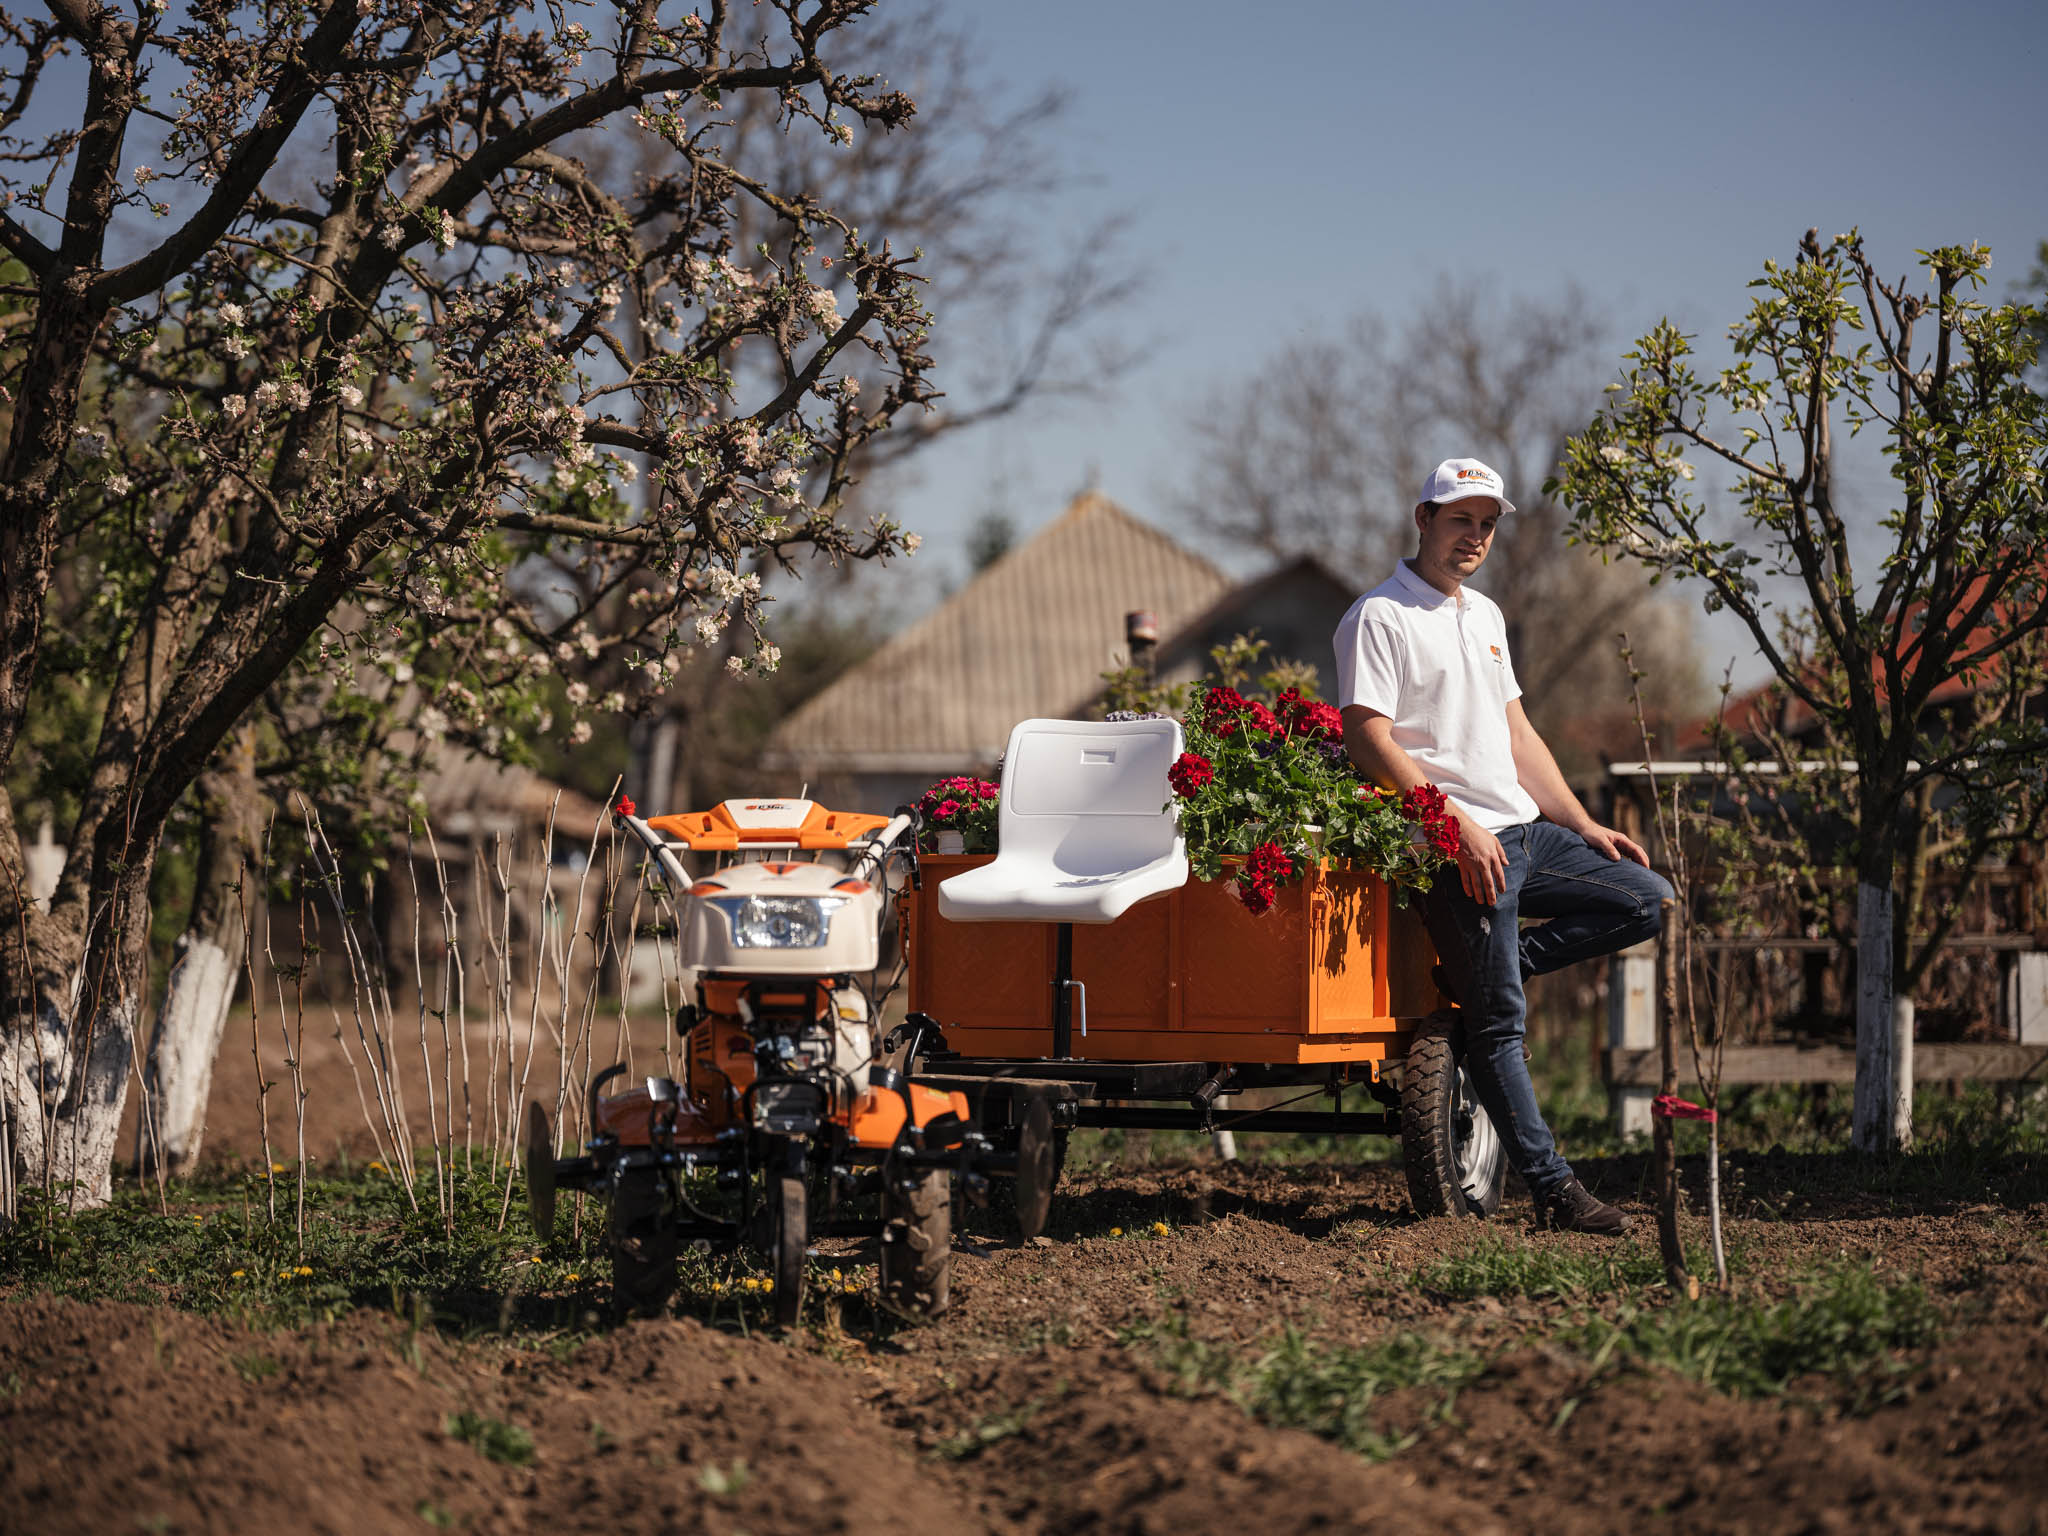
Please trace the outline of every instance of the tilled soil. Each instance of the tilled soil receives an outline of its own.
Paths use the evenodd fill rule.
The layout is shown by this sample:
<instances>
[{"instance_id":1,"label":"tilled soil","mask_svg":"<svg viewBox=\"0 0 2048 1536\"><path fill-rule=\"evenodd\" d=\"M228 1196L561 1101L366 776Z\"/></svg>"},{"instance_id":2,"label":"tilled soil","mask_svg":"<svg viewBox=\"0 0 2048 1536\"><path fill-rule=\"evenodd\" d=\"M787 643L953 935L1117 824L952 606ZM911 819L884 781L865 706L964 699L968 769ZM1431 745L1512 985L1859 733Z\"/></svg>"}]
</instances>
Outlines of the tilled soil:
<instances>
[{"instance_id":1,"label":"tilled soil","mask_svg":"<svg viewBox=\"0 0 2048 1536\"><path fill-rule=\"evenodd\" d=\"M0 1303L0 1527L10 1532L483 1530L809 1532L1608 1531L2041 1531L2048 1523L2048 1208L2014 1203L1788 1198L1784 1165L1764 1160L1733 1172L1731 1239L1745 1285L1851 1258L1919 1278L1953 1320L1946 1340L1869 1404L1822 1383L1741 1401L1660 1372L1607 1370L1543 1340L1581 1298L1453 1300L1416 1278L1480 1231L1470 1222L1412 1220L1397 1170L1327 1165L1082 1171L1063 1189L1050 1242L1023 1246L969 1237L957 1257L952 1311L925 1326L878 1331L828 1323L792 1340L719 1332L688 1320L643 1321L561 1350L447 1341L371 1313L291 1333L166 1311L23 1296ZM1453 1397L1413 1388L1373 1404L1376 1427L1399 1452L1375 1463L1302 1432L1265 1426L1214 1389L1187 1395L1145 1341L1163 1331L1254 1360L1292 1329L1317 1350L1370 1342L1398 1330L1445 1337L1493 1362ZM532 1452L494 1461L462 1437L463 1414L527 1430ZM1605 1255L1597 1239L1533 1234L1514 1207L1489 1226L1501 1238ZM1628 1194L1637 1163L1581 1166Z\"/></svg>"}]
</instances>

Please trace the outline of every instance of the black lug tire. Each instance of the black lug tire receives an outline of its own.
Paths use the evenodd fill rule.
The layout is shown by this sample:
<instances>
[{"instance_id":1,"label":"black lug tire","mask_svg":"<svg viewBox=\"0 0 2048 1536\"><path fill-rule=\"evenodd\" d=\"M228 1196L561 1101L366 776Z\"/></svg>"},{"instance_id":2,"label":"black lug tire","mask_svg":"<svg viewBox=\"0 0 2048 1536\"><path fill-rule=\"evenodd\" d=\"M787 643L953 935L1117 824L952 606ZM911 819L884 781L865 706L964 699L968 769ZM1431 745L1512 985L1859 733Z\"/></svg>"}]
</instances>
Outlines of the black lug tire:
<instances>
[{"instance_id":1,"label":"black lug tire","mask_svg":"<svg viewBox=\"0 0 2048 1536\"><path fill-rule=\"evenodd\" d=\"M658 1316L663 1312L676 1283L677 1239L674 1211L661 1172L651 1168L624 1169L613 1188L608 1217L608 1236L613 1268L613 1313L616 1320L631 1316Z\"/></svg>"},{"instance_id":2,"label":"black lug tire","mask_svg":"<svg viewBox=\"0 0 2048 1536\"><path fill-rule=\"evenodd\" d=\"M879 1267L883 1302L894 1310L908 1316L936 1316L946 1309L950 1300L952 1206L950 1169L935 1168L916 1175L904 1190L895 1178L885 1173Z\"/></svg>"},{"instance_id":3,"label":"black lug tire","mask_svg":"<svg viewBox=\"0 0 2048 1536\"><path fill-rule=\"evenodd\" d=\"M1413 1207L1420 1216L1461 1215L1488 1217L1499 1209L1505 1177L1505 1156L1489 1122L1479 1133L1489 1143L1478 1167L1461 1175L1459 1152L1460 1099L1470 1095L1469 1081L1463 1082L1450 1015L1432 1015L1412 1039L1403 1066L1401 1101L1401 1140L1405 1175ZM1484 1121L1484 1111L1469 1103L1469 1111Z\"/></svg>"},{"instance_id":4,"label":"black lug tire","mask_svg":"<svg viewBox=\"0 0 2048 1536\"><path fill-rule=\"evenodd\" d=\"M777 1325L784 1329L795 1328L800 1318L807 1258L808 1234L807 1190L803 1178L785 1173L771 1180L770 1197L773 1201L774 1308Z\"/></svg>"}]
</instances>

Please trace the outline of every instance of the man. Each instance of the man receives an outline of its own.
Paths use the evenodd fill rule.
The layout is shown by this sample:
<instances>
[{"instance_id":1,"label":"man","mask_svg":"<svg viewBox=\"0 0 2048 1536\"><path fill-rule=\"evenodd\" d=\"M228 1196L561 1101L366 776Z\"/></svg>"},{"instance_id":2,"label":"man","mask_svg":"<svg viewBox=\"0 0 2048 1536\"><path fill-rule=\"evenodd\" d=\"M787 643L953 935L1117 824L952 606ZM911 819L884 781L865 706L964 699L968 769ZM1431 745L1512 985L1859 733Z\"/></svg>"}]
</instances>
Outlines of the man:
<instances>
[{"instance_id":1,"label":"man","mask_svg":"<svg viewBox=\"0 0 2048 1536\"><path fill-rule=\"evenodd\" d=\"M1524 979L1631 945L1656 934L1670 889L1635 841L1594 821L1569 789L1550 752L1524 715L1499 608L1465 584L1486 560L1499 518L1513 512L1497 473L1475 459L1450 459L1429 475L1415 513L1418 553L1349 610L1335 633L1339 701L1351 759L1368 779L1404 792L1427 782L1442 790L1461 833L1456 869L1439 874L1423 908L1440 959L1439 984L1461 1007L1464 1065L1515 1169L1535 1197L1539 1224L1602 1234L1620 1233L1629 1219L1585 1190L1558 1151L1536 1101L1524 1053ZM1520 917L1550 919L1523 934Z\"/></svg>"}]
</instances>

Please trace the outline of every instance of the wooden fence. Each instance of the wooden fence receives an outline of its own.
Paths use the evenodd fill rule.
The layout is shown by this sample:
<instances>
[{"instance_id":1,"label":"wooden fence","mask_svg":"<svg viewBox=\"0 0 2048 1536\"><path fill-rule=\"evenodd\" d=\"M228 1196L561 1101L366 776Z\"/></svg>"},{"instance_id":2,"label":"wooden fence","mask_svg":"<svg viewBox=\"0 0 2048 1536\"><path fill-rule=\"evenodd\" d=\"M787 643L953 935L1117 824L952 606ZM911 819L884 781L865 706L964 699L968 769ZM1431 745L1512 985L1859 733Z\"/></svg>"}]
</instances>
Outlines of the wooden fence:
<instances>
[{"instance_id":1,"label":"wooden fence","mask_svg":"<svg viewBox=\"0 0 2048 1536\"><path fill-rule=\"evenodd\" d=\"M2048 1083L2048 952L2036 950L2029 935L1968 935L1957 941L1970 947L2012 952L2001 999L2001 1027L2008 1039L1986 1042L1913 1042L1911 1064L1914 1081L1990 1081ZM1609 979L1608 1049L1602 1054L1602 1070L1618 1130L1623 1136L1648 1135L1661 1070L1657 1041L1657 955L1654 941L1611 957ZM1856 1054L1852 1046L1796 1043L1731 1044L1722 1053L1723 1086L1854 1083ZM1715 940L1706 949L1802 952L1835 948L1834 941L1798 938L1782 940ZM1698 1084L1689 1049L1679 1050L1681 1089Z\"/></svg>"}]
</instances>

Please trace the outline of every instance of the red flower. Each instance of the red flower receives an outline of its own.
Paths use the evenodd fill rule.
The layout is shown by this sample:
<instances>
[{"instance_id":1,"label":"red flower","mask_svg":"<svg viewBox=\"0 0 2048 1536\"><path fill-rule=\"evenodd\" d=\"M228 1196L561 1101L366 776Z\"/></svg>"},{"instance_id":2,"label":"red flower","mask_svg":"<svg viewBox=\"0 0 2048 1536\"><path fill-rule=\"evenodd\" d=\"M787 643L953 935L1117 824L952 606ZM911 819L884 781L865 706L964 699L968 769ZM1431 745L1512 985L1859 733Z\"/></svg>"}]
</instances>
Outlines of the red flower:
<instances>
[{"instance_id":1,"label":"red flower","mask_svg":"<svg viewBox=\"0 0 2048 1536\"><path fill-rule=\"evenodd\" d=\"M1441 790L1433 785L1425 783L1414 787L1402 796L1401 809L1404 816L1421 827L1430 845L1448 858L1456 858L1461 848L1461 826L1450 812L1447 799Z\"/></svg>"},{"instance_id":2,"label":"red flower","mask_svg":"<svg viewBox=\"0 0 2048 1536\"><path fill-rule=\"evenodd\" d=\"M1261 731L1270 738L1282 735L1285 729L1279 719L1264 705L1255 701L1247 701L1244 708L1244 720L1248 729Z\"/></svg>"},{"instance_id":3,"label":"red flower","mask_svg":"<svg viewBox=\"0 0 2048 1536\"><path fill-rule=\"evenodd\" d=\"M617 803L616 810L620 816L629 817L634 815L637 807L631 798L622 794Z\"/></svg>"},{"instance_id":4,"label":"red flower","mask_svg":"<svg viewBox=\"0 0 2048 1536\"><path fill-rule=\"evenodd\" d=\"M1182 798L1191 798L1214 779L1214 769L1209 760L1195 753L1183 752L1168 771L1169 786Z\"/></svg>"},{"instance_id":5,"label":"red flower","mask_svg":"<svg viewBox=\"0 0 2048 1536\"><path fill-rule=\"evenodd\" d=\"M1255 848L1247 860L1246 871L1255 882L1290 879L1295 873L1292 859L1276 841L1268 841Z\"/></svg>"},{"instance_id":6,"label":"red flower","mask_svg":"<svg viewBox=\"0 0 2048 1536\"><path fill-rule=\"evenodd\" d=\"M1239 725L1238 717L1246 708L1247 700L1234 688L1219 686L1208 690L1204 698L1202 718L1201 722L1204 728L1219 736L1234 735Z\"/></svg>"},{"instance_id":7,"label":"red flower","mask_svg":"<svg viewBox=\"0 0 2048 1536\"><path fill-rule=\"evenodd\" d=\"M960 805L957 800L949 798L940 803L936 808L936 816L942 820L950 819L959 811Z\"/></svg>"},{"instance_id":8,"label":"red flower","mask_svg":"<svg viewBox=\"0 0 2048 1536\"><path fill-rule=\"evenodd\" d=\"M1258 846L1246 859L1244 869L1235 882L1237 897L1253 915L1263 915L1274 903L1279 883L1295 874L1294 862L1277 842L1269 841Z\"/></svg>"},{"instance_id":9,"label":"red flower","mask_svg":"<svg viewBox=\"0 0 2048 1536\"><path fill-rule=\"evenodd\" d=\"M1298 704L1290 722L1294 732L1299 735L1341 739L1343 732L1341 713L1333 706L1323 702L1305 701Z\"/></svg>"}]
</instances>

